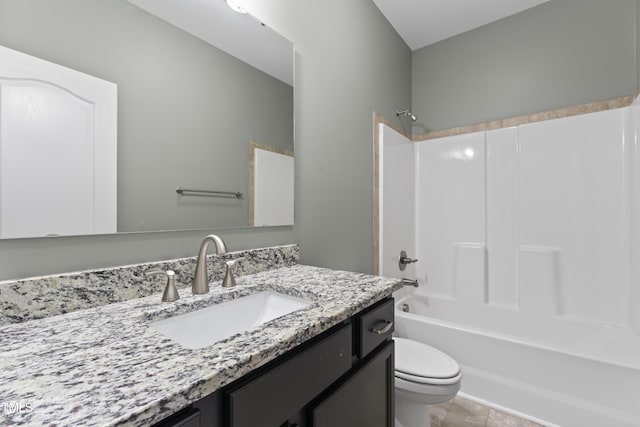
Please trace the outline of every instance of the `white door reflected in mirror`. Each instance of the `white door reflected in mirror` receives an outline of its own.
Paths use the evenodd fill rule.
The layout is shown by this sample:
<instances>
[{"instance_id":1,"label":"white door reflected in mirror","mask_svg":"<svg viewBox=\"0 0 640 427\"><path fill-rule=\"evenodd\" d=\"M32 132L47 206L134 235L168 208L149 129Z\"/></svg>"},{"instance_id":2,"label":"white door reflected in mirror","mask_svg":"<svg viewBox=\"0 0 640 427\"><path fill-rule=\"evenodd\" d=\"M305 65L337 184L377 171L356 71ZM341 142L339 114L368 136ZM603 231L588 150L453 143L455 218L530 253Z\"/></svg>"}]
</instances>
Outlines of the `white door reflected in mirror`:
<instances>
[{"instance_id":1,"label":"white door reflected in mirror","mask_svg":"<svg viewBox=\"0 0 640 427\"><path fill-rule=\"evenodd\" d=\"M37 58L0 46L0 238L45 237L43 236L112 233L116 231L117 199L116 177L117 173L117 86L110 82Z\"/></svg>"}]
</instances>

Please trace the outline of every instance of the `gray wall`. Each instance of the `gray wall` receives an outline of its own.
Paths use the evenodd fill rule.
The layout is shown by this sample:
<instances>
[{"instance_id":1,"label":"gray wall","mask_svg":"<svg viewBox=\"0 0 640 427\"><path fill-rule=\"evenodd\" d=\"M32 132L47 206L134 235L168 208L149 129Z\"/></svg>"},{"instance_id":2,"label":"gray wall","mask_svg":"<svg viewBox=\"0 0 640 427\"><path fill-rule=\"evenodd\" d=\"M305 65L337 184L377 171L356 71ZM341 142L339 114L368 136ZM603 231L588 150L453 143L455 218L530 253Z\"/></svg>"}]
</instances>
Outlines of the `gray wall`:
<instances>
[{"instance_id":1,"label":"gray wall","mask_svg":"<svg viewBox=\"0 0 640 427\"><path fill-rule=\"evenodd\" d=\"M205 233L211 231L220 233L231 250L299 242L303 263L371 273L373 255L372 194L373 184L372 113L377 111L390 118L397 109L411 104L411 52L370 0L328 0L319 2L308 0L252 0L254 13L269 25L294 42L297 51L295 80L296 226L290 227L202 231L0 241L0 279L13 278L193 255Z\"/></svg>"},{"instance_id":2,"label":"gray wall","mask_svg":"<svg viewBox=\"0 0 640 427\"><path fill-rule=\"evenodd\" d=\"M180 197L175 192L176 186L233 191L248 193L248 157L250 140L293 151L293 89L288 85L122 0L0 0L0 44L118 84L118 231L143 231L202 228L216 226L244 226L248 224L248 199L200 197Z\"/></svg>"},{"instance_id":3,"label":"gray wall","mask_svg":"<svg viewBox=\"0 0 640 427\"><path fill-rule=\"evenodd\" d=\"M395 118L396 109L411 105L410 61L412 53L375 6L371 0L268 0L242 1L250 11L294 42L297 54L296 61L296 231L301 247L301 261L309 264L369 273L373 271L373 142L372 112L376 111L390 118Z\"/></svg>"},{"instance_id":4,"label":"gray wall","mask_svg":"<svg viewBox=\"0 0 640 427\"><path fill-rule=\"evenodd\" d=\"M372 272L372 114L374 110L393 119L395 110L412 104L412 79L413 83L413 108L425 128L439 129L632 94L637 91L636 41L637 1L556 0L521 14L413 53L413 80L410 52L370 0L246 0L249 9L296 44L295 126L296 130L296 226L264 229L218 230L232 250L294 242L301 243L303 263L366 272ZM3 278L17 277L150 260L194 255L204 232L121 235L117 236L0 241L0 273Z\"/></svg>"},{"instance_id":5,"label":"gray wall","mask_svg":"<svg viewBox=\"0 0 640 427\"><path fill-rule=\"evenodd\" d=\"M638 90L637 43L637 0L552 0L535 8L413 52L412 77L413 111L420 118L413 128L414 134L466 125L635 94Z\"/></svg>"}]
</instances>

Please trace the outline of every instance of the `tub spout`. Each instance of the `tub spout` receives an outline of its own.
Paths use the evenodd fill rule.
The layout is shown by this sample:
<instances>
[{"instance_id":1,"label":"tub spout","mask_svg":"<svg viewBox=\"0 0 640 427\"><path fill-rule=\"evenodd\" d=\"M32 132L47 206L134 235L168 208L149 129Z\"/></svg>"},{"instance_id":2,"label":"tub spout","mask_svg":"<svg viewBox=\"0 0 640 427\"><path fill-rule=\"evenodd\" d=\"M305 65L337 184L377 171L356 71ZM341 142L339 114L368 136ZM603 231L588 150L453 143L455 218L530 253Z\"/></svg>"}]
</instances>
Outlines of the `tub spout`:
<instances>
[{"instance_id":1,"label":"tub spout","mask_svg":"<svg viewBox=\"0 0 640 427\"><path fill-rule=\"evenodd\" d=\"M412 279L402 278L401 282L403 286L410 286L417 287L419 286L418 281L417 279L411 280Z\"/></svg>"}]
</instances>

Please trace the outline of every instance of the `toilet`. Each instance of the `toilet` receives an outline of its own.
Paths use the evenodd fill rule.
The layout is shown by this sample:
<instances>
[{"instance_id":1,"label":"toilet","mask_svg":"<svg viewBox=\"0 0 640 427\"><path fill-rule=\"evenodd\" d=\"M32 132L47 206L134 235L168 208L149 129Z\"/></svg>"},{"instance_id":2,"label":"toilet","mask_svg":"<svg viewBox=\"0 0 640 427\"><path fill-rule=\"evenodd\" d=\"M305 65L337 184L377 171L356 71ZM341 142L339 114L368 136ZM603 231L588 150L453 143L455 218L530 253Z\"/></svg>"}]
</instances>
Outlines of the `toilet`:
<instances>
[{"instance_id":1,"label":"toilet","mask_svg":"<svg viewBox=\"0 0 640 427\"><path fill-rule=\"evenodd\" d=\"M443 403L455 397L460 388L462 375L459 366L455 360L443 352L420 342L394 336L395 349L395 427L430 427L430 419L428 409L428 405Z\"/></svg>"}]
</instances>

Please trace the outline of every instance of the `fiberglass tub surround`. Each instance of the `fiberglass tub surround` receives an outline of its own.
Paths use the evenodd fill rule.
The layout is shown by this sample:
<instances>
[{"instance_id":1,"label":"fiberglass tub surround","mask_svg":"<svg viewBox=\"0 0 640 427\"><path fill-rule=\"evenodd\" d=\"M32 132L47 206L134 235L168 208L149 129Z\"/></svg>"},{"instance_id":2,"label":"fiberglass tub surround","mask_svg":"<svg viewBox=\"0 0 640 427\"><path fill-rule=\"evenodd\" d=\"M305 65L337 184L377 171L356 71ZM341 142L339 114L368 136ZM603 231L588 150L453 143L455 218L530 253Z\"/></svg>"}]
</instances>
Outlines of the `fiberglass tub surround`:
<instances>
[{"instance_id":1,"label":"fiberglass tub surround","mask_svg":"<svg viewBox=\"0 0 640 427\"><path fill-rule=\"evenodd\" d=\"M419 142L411 147L410 158L393 155L384 154L384 184L394 175L406 174L407 162L415 167L415 209L410 213L398 213L384 201L384 244L399 245L387 234L415 235L415 242L403 243L416 251L411 254L420 260L414 271L421 287L397 305L408 304L410 313L397 312L398 335L420 340L448 353L464 367L462 392L561 426L640 426L640 396L635 388L640 381L640 294L638 250L640 243L640 150L635 139L640 130L640 107L630 107ZM388 138L402 138L385 129L385 150ZM384 248L383 263L392 255ZM381 273L392 275L388 267Z\"/></svg>"}]
</instances>

